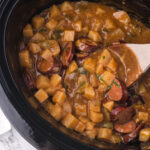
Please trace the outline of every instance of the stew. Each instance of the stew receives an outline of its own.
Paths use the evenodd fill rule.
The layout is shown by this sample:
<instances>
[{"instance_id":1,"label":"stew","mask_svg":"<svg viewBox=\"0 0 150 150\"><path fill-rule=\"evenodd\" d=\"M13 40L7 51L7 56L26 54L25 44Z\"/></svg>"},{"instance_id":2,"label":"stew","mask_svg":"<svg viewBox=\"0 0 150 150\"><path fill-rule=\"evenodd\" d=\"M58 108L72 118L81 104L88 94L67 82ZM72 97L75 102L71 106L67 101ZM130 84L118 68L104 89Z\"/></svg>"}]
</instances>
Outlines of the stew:
<instances>
[{"instance_id":1,"label":"stew","mask_svg":"<svg viewBox=\"0 0 150 150\"><path fill-rule=\"evenodd\" d=\"M149 111L143 103L138 93L129 93L127 87L133 83L138 78L141 73L141 69L139 65L136 57L132 51L126 47L122 48L116 47L114 43L146 43L150 42L150 30L137 20L129 16L125 11L97 3L83 2L65 2L58 6L54 5L40 14L33 17L31 24L27 24L23 30L23 41L21 44L19 55L20 64L23 71L23 79L28 89L32 94L40 105L56 120L60 122L67 128L79 133L92 139L97 139L107 141L113 143L127 143L139 138L139 141L144 142L149 141L150 137L150 119ZM145 86L149 87L149 84L141 85L141 92L146 90ZM31 102L35 107L35 103ZM29 100L34 101L33 98Z\"/></svg>"}]
</instances>

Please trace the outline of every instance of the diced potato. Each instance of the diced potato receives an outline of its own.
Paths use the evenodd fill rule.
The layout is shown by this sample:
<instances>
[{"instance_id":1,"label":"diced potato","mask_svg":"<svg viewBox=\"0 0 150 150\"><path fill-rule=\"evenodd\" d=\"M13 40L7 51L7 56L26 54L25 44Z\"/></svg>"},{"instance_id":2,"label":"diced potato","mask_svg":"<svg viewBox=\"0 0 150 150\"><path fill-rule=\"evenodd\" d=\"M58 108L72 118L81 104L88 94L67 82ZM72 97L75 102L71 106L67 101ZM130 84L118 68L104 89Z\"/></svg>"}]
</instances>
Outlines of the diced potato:
<instances>
[{"instance_id":1,"label":"diced potato","mask_svg":"<svg viewBox=\"0 0 150 150\"><path fill-rule=\"evenodd\" d=\"M85 117L81 116L80 115L79 120L84 123L85 123L89 122L89 119Z\"/></svg>"},{"instance_id":2,"label":"diced potato","mask_svg":"<svg viewBox=\"0 0 150 150\"><path fill-rule=\"evenodd\" d=\"M48 99L48 94L44 91L46 90L40 89L34 94L36 95L34 95L37 100L41 103L42 103Z\"/></svg>"},{"instance_id":3,"label":"diced potato","mask_svg":"<svg viewBox=\"0 0 150 150\"><path fill-rule=\"evenodd\" d=\"M63 110L68 113L71 113L72 111L72 106L70 102L71 101L66 100L63 105Z\"/></svg>"},{"instance_id":4,"label":"diced potato","mask_svg":"<svg viewBox=\"0 0 150 150\"><path fill-rule=\"evenodd\" d=\"M39 75L37 78L36 83L36 87L39 89L43 89L51 87L50 86L50 82L49 78L43 75Z\"/></svg>"},{"instance_id":5,"label":"diced potato","mask_svg":"<svg viewBox=\"0 0 150 150\"><path fill-rule=\"evenodd\" d=\"M52 88L54 88L58 86L61 82L61 78L62 80L61 76L60 76L57 74L53 74L50 79L50 84Z\"/></svg>"},{"instance_id":6,"label":"diced potato","mask_svg":"<svg viewBox=\"0 0 150 150\"><path fill-rule=\"evenodd\" d=\"M95 71L96 65L96 61L94 59L90 58L86 58L83 65L84 69L90 72L90 73L94 73Z\"/></svg>"},{"instance_id":7,"label":"diced potato","mask_svg":"<svg viewBox=\"0 0 150 150\"><path fill-rule=\"evenodd\" d=\"M138 112L138 117L140 121L143 121L148 122L148 120L149 114L146 112Z\"/></svg>"},{"instance_id":8,"label":"diced potato","mask_svg":"<svg viewBox=\"0 0 150 150\"><path fill-rule=\"evenodd\" d=\"M97 74L90 74L90 82L91 86L95 88L98 87L99 84L98 79L96 75Z\"/></svg>"},{"instance_id":9,"label":"diced potato","mask_svg":"<svg viewBox=\"0 0 150 150\"><path fill-rule=\"evenodd\" d=\"M111 19L106 19L105 26L106 29L110 30L116 28L116 27Z\"/></svg>"},{"instance_id":10,"label":"diced potato","mask_svg":"<svg viewBox=\"0 0 150 150\"><path fill-rule=\"evenodd\" d=\"M76 21L74 24L74 30L77 32L81 32L82 30L82 21L78 20L80 21Z\"/></svg>"},{"instance_id":11,"label":"diced potato","mask_svg":"<svg viewBox=\"0 0 150 150\"><path fill-rule=\"evenodd\" d=\"M101 106L100 101L89 101L89 109L90 111L99 112L101 111Z\"/></svg>"},{"instance_id":12,"label":"diced potato","mask_svg":"<svg viewBox=\"0 0 150 150\"><path fill-rule=\"evenodd\" d=\"M54 95L52 99L53 101L54 102L60 104L58 105L62 105L64 102L66 98L67 97L65 92L59 91L57 91Z\"/></svg>"},{"instance_id":13,"label":"diced potato","mask_svg":"<svg viewBox=\"0 0 150 150\"><path fill-rule=\"evenodd\" d=\"M87 25L83 27L82 30L84 33L89 33L89 26Z\"/></svg>"},{"instance_id":14,"label":"diced potato","mask_svg":"<svg viewBox=\"0 0 150 150\"><path fill-rule=\"evenodd\" d=\"M95 125L95 123L89 121L89 122L86 123L86 130L93 130Z\"/></svg>"},{"instance_id":15,"label":"diced potato","mask_svg":"<svg viewBox=\"0 0 150 150\"><path fill-rule=\"evenodd\" d=\"M46 23L46 27L51 30L55 28L56 27L58 23L55 19L52 19Z\"/></svg>"},{"instance_id":16,"label":"diced potato","mask_svg":"<svg viewBox=\"0 0 150 150\"><path fill-rule=\"evenodd\" d=\"M98 63L96 67L96 73L97 75L101 75L103 71L103 65L100 63Z\"/></svg>"},{"instance_id":17,"label":"diced potato","mask_svg":"<svg viewBox=\"0 0 150 150\"><path fill-rule=\"evenodd\" d=\"M63 118L62 123L65 127L66 127L70 129L75 129L77 125L79 122L79 121L75 116L70 113L69 113Z\"/></svg>"},{"instance_id":18,"label":"diced potato","mask_svg":"<svg viewBox=\"0 0 150 150\"><path fill-rule=\"evenodd\" d=\"M39 105L39 104L35 98L34 97L30 97L27 99L30 104L34 109L38 109Z\"/></svg>"},{"instance_id":19,"label":"diced potato","mask_svg":"<svg viewBox=\"0 0 150 150\"><path fill-rule=\"evenodd\" d=\"M112 136L112 129L104 128L100 128L98 134L98 138L101 139L110 140Z\"/></svg>"},{"instance_id":20,"label":"diced potato","mask_svg":"<svg viewBox=\"0 0 150 150\"><path fill-rule=\"evenodd\" d=\"M104 22L100 19L93 18L92 20L91 18L91 30L93 31L100 32L102 28L104 23L102 23Z\"/></svg>"},{"instance_id":21,"label":"diced potato","mask_svg":"<svg viewBox=\"0 0 150 150\"><path fill-rule=\"evenodd\" d=\"M29 37L29 38L33 36L33 30L31 25L29 24L28 24L24 27L23 32L23 36L25 37Z\"/></svg>"},{"instance_id":22,"label":"diced potato","mask_svg":"<svg viewBox=\"0 0 150 150\"><path fill-rule=\"evenodd\" d=\"M74 108L75 110L75 114L78 116L87 116L87 105L85 104L75 104Z\"/></svg>"},{"instance_id":23,"label":"diced potato","mask_svg":"<svg viewBox=\"0 0 150 150\"><path fill-rule=\"evenodd\" d=\"M99 7L96 9L96 15L103 15L105 12L105 10Z\"/></svg>"},{"instance_id":24,"label":"diced potato","mask_svg":"<svg viewBox=\"0 0 150 150\"><path fill-rule=\"evenodd\" d=\"M85 124L83 124L80 120L79 122L75 128L75 132L76 131L80 133L82 133L85 129Z\"/></svg>"},{"instance_id":25,"label":"diced potato","mask_svg":"<svg viewBox=\"0 0 150 150\"><path fill-rule=\"evenodd\" d=\"M78 66L76 62L74 61L72 61L69 66L68 71L67 69L67 74L71 74L72 73L79 68L78 67Z\"/></svg>"},{"instance_id":26,"label":"diced potato","mask_svg":"<svg viewBox=\"0 0 150 150\"><path fill-rule=\"evenodd\" d=\"M120 22L126 25L126 24L130 23L131 20L130 19L129 15L124 11L118 11L114 13L113 14L114 18L118 20Z\"/></svg>"},{"instance_id":27,"label":"diced potato","mask_svg":"<svg viewBox=\"0 0 150 150\"><path fill-rule=\"evenodd\" d=\"M55 87L51 87L51 86L48 88L44 90L51 96L53 96L55 92L61 89L62 88L62 84L59 84L59 85Z\"/></svg>"},{"instance_id":28,"label":"diced potato","mask_svg":"<svg viewBox=\"0 0 150 150\"><path fill-rule=\"evenodd\" d=\"M55 40L48 40L49 44L49 49L52 53L53 56L58 56L60 53L60 48L59 43Z\"/></svg>"},{"instance_id":29,"label":"diced potato","mask_svg":"<svg viewBox=\"0 0 150 150\"><path fill-rule=\"evenodd\" d=\"M101 82L98 88L98 92L101 94L105 93L107 90L107 85L106 84Z\"/></svg>"},{"instance_id":30,"label":"diced potato","mask_svg":"<svg viewBox=\"0 0 150 150\"><path fill-rule=\"evenodd\" d=\"M86 87L84 91L84 97L88 99L93 99L95 96L95 92L93 87L89 85L89 86Z\"/></svg>"},{"instance_id":31,"label":"diced potato","mask_svg":"<svg viewBox=\"0 0 150 150\"><path fill-rule=\"evenodd\" d=\"M91 31L93 30L89 31L88 37L92 40L96 42L100 42L102 39L99 33L95 31Z\"/></svg>"},{"instance_id":32,"label":"diced potato","mask_svg":"<svg viewBox=\"0 0 150 150\"><path fill-rule=\"evenodd\" d=\"M118 67L118 65L114 58L112 58L106 67L110 69L112 72L116 72Z\"/></svg>"},{"instance_id":33,"label":"diced potato","mask_svg":"<svg viewBox=\"0 0 150 150\"><path fill-rule=\"evenodd\" d=\"M32 68L32 59L30 57L29 51L28 50L24 50L20 52L19 53L19 57L20 63L22 67Z\"/></svg>"},{"instance_id":34,"label":"diced potato","mask_svg":"<svg viewBox=\"0 0 150 150\"><path fill-rule=\"evenodd\" d=\"M31 41L34 42L38 42L46 40L45 39L45 38L42 34L37 32L32 38Z\"/></svg>"},{"instance_id":35,"label":"diced potato","mask_svg":"<svg viewBox=\"0 0 150 150\"><path fill-rule=\"evenodd\" d=\"M109 62L111 59L111 55L109 51L107 50L109 49L104 49L100 55L99 57L98 55L98 64L103 64L101 65L106 66Z\"/></svg>"},{"instance_id":36,"label":"diced potato","mask_svg":"<svg viewBox=\"0 0 150 150\"><path fill-rule=\"evenodd\" d=\"M141 130L139 134L139 141L144 142L145 142L149 141L150 137L150 128L145 128Z\"/></svg>"},{"instance_id":37,"label":"diced potato","mask_svg":"<svg viewBox=\"0 0 150 150\"><path fill-rule=\"evenodd\" d=\"M59 8L55 5L53 5L50 10L49 16L51 17L49 18L52 18L60 15L61 14Z\"/></svg>"},{"instance_id":38,"label":"diced potato","mask_svg":"<svg viewBox=\"0 0 150 150\"><path fill-rule=\"evenodd\" d=\"M63 3L62 3L61 7L61 11L68 11L73 10L73 7L71 3L66 1Z\"/></svg>"},{"instance_id":39,"label":"diced potato","mask_svg":"<svg viewBox=\"0 0 150 150\"><path fill-rule=\"evenodd\" d=\"M82 74L81 74L78 79L78 85L82 85L80 84L85 83L87 82L87 78L86 75Z\"/></svg>"},{"instance_id":40,"label":"diced potato","mask_svg":"<svg viewBox=\"0 0 150 150\"><path fill-rule=\"evenodd\" d=\"M108 71L105 71L101 76L103 80L104 80L107 85L111 85L114 79L115 79L115 75Z\"/></svg>"},{"instance_id":41,"label":"diced potato","mask_svg":"<svg viewBox=\"0 0 150 150\"><path fill-rule=\"evenodd\" d=\"M91 139L95 139L95 138L97 134L97 133L96 129L91 130L85 131L85 136L87 136Z\"/></svg>"},{"instance_id":42,"label":"diced potato","mask_svg":"<svg viewBox=\"0 0 150 150\"><path fill-rule=\"evenodd\" d=\"M54 119L58 121L61 120L63 112L63 111L60 105L56 104L54 105L50 103L49 113L50 113L53 118L56 118Z\"/></svg>"},{"instance_id":43,"label":"diced potato","mask_svg":"<svg viewBox=\"0 0 150 150\"><path fill-rule=\"evenodd\" d=\"M98 113L93 111L90 111L90 120L94 122L94 123L98 123L103 121L104 117L102 113Z\"/></svg>"},{"instance_id":44,"label":"diced potato","mask_svg":"<svg viewBox=\"0 0 150 150\"><path fill-rule=\"evenodd\" d=\"M28 47L29 45L29 50L33 53L31 54L36 54L40 52L41 50L40 46L38 44L34 43L30 42L32 43L29 43Z\"/></svg>"},{"instance_id":45,"label":"diced potato","mask_svg":"<svg viewBox=\"0 0 150 150\"><path fill-rule=\"evenodd\" d=\"M40 28L43 24L45 19L43 17L39 16L35 16L34 18L33 16L32 23L33 27L36 29Z\"/></svg>"},{"instance_id":46,"label":"diced potato","mask_svg":"<svg viewBox=\"0 0 150 150\"><path fill-rule=\"evenodd\" d=\"M114 101L108 101L104 103L103 102L103 107L110 111L111 112L114 106Z\"/></svg>"},{"instance_id":47,"label":"diced potato","mask_svg":"<svg viewBox=\"0 0 150 150\"><path fill-rule=\"evenodd\" d=\"M74 41L75 37L75 31L73 30L65 30L64 32L63 41L69 42L70 41Z\"/></svg>"},{"instance_id":48,"label":"diced potato","mask_svg":"<svg viewBox=\"0 0 150 150\"><path fill-rule=\"evenodd\" d=\"M115 144L122 142L121 141L121 137L118 135L113 134L111 137L111 142Z\"/></svg>"},{"instance_id":49,"label":"diced potato","mask_svg":"<svg viewBox=\"0 0 150 150\"><path fill-rule=\"evenodd\" d=\"M42 58L48 61L51 60L52 56L52 54L50 50L48 49L46 49L42 51L41 56Z\"/></svg>"}]
</instances>

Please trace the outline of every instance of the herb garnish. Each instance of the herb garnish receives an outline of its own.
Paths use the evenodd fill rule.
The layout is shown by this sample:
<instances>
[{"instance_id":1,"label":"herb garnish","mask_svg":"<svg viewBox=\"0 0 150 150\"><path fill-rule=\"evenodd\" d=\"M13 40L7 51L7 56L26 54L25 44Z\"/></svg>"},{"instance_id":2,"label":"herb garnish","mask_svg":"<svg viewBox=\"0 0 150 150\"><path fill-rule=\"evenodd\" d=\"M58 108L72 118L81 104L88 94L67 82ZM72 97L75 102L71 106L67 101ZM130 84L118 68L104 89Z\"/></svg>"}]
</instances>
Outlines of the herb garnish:
<instances>
[{"instance_id":1,"label":"herb garnish","mask_svg":"<svg viewBox=\"0 0 150 150\"><path fill-rule=\"evenodd\" d=\"M109 32L107 28L103 28L104 33L105 32Z\"/></svg>"},{"instance_id":2,"label":"herb garnish","mask_svg":"<svg viewBox=\"0 0 150 150\"><path fill-rule=\"evenodd\" d=\"M68 84L64 84L64 86L67 90L69 86L68 85Z\"/></svg>"},{"instance_id":3,"label":"herb garnish","mask_svg":"<svg viewBox=\"0 0 150 150\"><path fill-rule=\"evenodd\" d=\"M55 40L57 40L61 38L61 33L65 32L64 31L60 29L56 29L58 30L54 30L52 35L51 38Z\"/></svg>"},{"instance_id":4,"label":"herb garnish","mask_svg":"<svg viewBox=\"0 0 150 150\"><path fill-rule=\"evenodd\" d=\"M97 78L101 81L105 82L100 75L97 75Z\"/></svg>"},{"instance_id":5,"label":"herb garnish","mask_svg":"<svg viewBox=\"0 0 150 150\"><path fill-rule=\"evenodd\" d=\"M86 71L82 71L81 74L88 74L88 71L84 70Z\"/></svg>"},{"instance_id":6,"label":"herb garnish","mask_svg":"<svg viewBox=\"0 0 150 150\"><path fill-rule=\"evenodd\" d=\"M105 59L105 56L102 56L103 59Z\"/></svg>"},{"instance_id":7,"label":"herb garnish","mask_svg":"<svg viewBox=\"0 0 150 150\"><path fill-rule=\"evenodd\" d=\"M47 28L46 27L42 27L39 31L40 32L46 32L47 30Z\"/></svg>"},{"instance_id":8,"label":"herb garnish","mask_svg":"<svg viewBox=\"0 0 150 150\"><path fill-rule=\"evenodd\" d=\"M114 80L113 82L116 86L120 87L120 85Z\"/></svg>"},{"instance_id":9,"label":"herb garnish","mask_svg":"<svg viewBox=\"0 0 150 150\"><path fill-rule=\"evenodd\" d=\"M109 85L107 89L110 90L112 86L111 84L110 87Z\"/></svg>"},{"instance_id":10,"label":"herb garnish","mask_svg":"<svg viewBox=\"0 0 150 150\"><path fill-rule=\"evenodd\" d=\"M135 94L134 93L133 98L136 98L138 96Z\"/></svg>"}]
</instances>

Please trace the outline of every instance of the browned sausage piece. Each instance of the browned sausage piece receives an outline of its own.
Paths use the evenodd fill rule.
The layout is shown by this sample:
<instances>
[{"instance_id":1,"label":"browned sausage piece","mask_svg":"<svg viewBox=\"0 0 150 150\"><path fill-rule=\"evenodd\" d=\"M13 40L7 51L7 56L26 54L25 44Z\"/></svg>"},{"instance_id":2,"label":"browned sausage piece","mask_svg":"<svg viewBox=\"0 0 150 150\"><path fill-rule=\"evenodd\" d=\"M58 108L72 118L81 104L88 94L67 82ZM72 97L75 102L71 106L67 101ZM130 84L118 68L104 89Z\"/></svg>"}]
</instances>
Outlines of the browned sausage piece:
<instances>
[{"instance_id":1,"label":"browned sausage piece","mask_svg":"<svg viewBox=\"0 0 150 150\"><path fill-rule=\"evenodd\" d=\"M129 122L124 124L120 124L116 123L114 124L114 128L117 132L124 133L130 133L135 130L136 126L135 120L134 122L133 120Z\"/></svg>"},{"instance_id":2,"label":"browned sausage piece","mask_svg":"<svg viewBox=\"0 0 150 150\"><path fill-rule=\"evenodd\" d=\"M126 87L125 83L116 79L113 81L113 83L110 90L108 92L108 97L112 100L116 101L120 101L125 102L127 100L128 96L127 88Z\"/></svg>"},{"instance_id":3,"label":"browned sausage piece","mask_svg":"<svg viewBox=\"0 0 150 150\"><path fill-rule=\"evenodd\" d=\"M23 77L25 84L30 91L32 91L37 88L36 87L35 81L33 75L29 69L25 69L23 73Z\"/></svg>"},{"instance_id":4,"label":"browned sausage piece","mask_svg":"<svg viewBox=\"0 0 150 150\"><path fill-rule=\"evenodd\" d=\"M61 57L61 61L64 67L68 67L72 60L74 55L74 47L72 42L68 42L63 51Z\"/></svg>"},{"instance_id":5,"label":"browned sausage piece","mask_svg":"<svg viewBox=\"0 0 150 150\"><path fill-rule=\"evenodd\" d=\"M52 56L50 60L39 59L39 61L38 59L36 66L37 64L37 67L38 71L45 74L50 72L54 66L54 60Z\"/></svg>"},{"instance_id":6,"label":"browned sausage piece","mask_svg":"<svg viewBox=\"0 0 150 150\"><path fill-rule=\"evenodd\" d=\"M76 53L77 60L82 60L86 58L87 56L88 58L89 53Z\"/></svg>"},{"instance_id":7,"label":"browned sausage piece","mask_svg":"<svg viewBox=\"0 0 150 150\"><path fill-rule=\"evenodd\" d=\"M123 136L123 142L126 144L130 142L136 138L139 134L140 129L143 128L144 124L144 123L141 122L134 131L130 133Z\"/></svg>"},{"instance_id":8,"label":"browned sausage piece","mask_svg":"<svg viewBox=\"0 0 150 150\"><path fill-rule=\"evenodd\" d=\"M125 107L120 106L115 108L111 111L110 116L111 120L114 121L118 119L118 114L122 111L126 109Z\"/></svg>"}]
</instances>

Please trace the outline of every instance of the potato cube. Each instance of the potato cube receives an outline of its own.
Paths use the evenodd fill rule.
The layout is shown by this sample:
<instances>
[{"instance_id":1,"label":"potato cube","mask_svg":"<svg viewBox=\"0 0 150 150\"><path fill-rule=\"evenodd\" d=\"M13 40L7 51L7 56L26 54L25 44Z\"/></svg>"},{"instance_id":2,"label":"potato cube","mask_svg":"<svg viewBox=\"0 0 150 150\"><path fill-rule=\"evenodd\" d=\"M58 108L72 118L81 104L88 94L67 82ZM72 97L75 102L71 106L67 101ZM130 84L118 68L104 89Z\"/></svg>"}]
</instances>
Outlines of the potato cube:
<instances>
[{"instance_id":1,"label":"potato cube","mask_svg":"<svg viewBox=\"0 0 150 150\"><path fill-rule=\"evenodd\" d=\"M35 94L36 95L34 95L37 100L41 103L42 103L48 99L48 95L43 89L39 89Z\"/></svg>"},{"instance_id":2,"label":"potato cube","mask_svg":"<svg viewBox=\"0 0 150 150\"><path fill-rule=\"evenodd\" d=\"M41 56L42 58L48 61L52 59L52 54L50 50L48 49L46 49L42 51Z\"/></svg>"},{"instance_id":3,"label":"potato cube","mask_svg":"<svg viewBox=\"0 0 150 150\"><path fill-rule=\"evenodd\" d=\"M40 42L45 40L45 38L42 34L37 32L32 38L31 41L34 42Z\"/></svg>"},{"instance_id":4,"label":"potato cube","mask_svg":"<svg viewBox=\"0 0 150 150\"><path fill-rule=\"evenodd\" d=\"M85 124L85 123L89 122L89 119L86 117L81 116L80 115L79 120Z\"/></svg>"},{"instance_id":5,"label":"potato cube","mask_svg":"<svg viewBox=\"0 0 150 150\"><path fill-rule=\"evenodd\" d=\"M145 128L141 130L139 134L139 141L144 142L145 142L149 141L150 137L150 128Z\"/></svg>"},{"instance_id":6,"label":"potato cube","mask_svg":"<svg viewBox=\"0 0 150 150\"><path fill-rule=\"evenodd\" d=\"M97 74L90 74L90 82L91 86L95 88L98 87L99 84L98 79L96 75Z\"/></svg>"},{"instance_id":7,"label":"potato cube","mask_svg":"<svg viewBox=\"0 0 150 150\"><path fill-rule=\"evenodd\" d=\"M98 42L102 41L102 39L99 33L95 31L91 31L93 30L89 31L88 37L92 40L96 42Z\"/></svg>"},{"instance_id":8,"label":"potato cube","mask_svg":"<svg viewBox=\"0 0 150 150\"><path fill-rule=\"evenodd\" d=\"M148 122L148 120L149 114L146 112L138 112L138 117L140 121Z\"/></svg>"},{"instance_id":9,"label":"potato cube","mask_svg":"<svg viewBox=\"0 0 150 150\"><path fill-rule=\"evenodd\" d=\"M30 57L29 51L28 50L24 50L20 52L19 51L19 55L20 65L23 67L32 68L32 59Z\"/></svg>"},{"instance_id":10,"label":"potato cube","mask_svg":"<svg viewBox=\"0 0 150 150\"><path fill-rule=\"evenodd\" d=\"M75 104L74 108L75 110L75 114L78 116L87 116L87 105L85 104Z\"/></svg>"},{"instance_id":11,"label":"potato cube","mask_svg":"<svg viewBox=\"0 0 150 150\"><path fill-rule=\"evenodd\" d=\"M68 71L67 69L67 74L71 74L72 73L79 68L78 67L78 66L76 62L74 61L72 61L69 66Z\"/></svg>"},{"instance_id":12,"label":"potato cube","mask_svg":"<svg viewBox=\"0 0 150 150\"><path fill-rule=\"evenodd\" d=\"M72 111L72 106L70 102L71 101L66 100L63 105L63 110L68 113L71 113Z\"/></svg>"},{"instance_id":13,"label":"potato cube","mask_svg":"<svg viewBox=\"0 0 150 150\"><path fill-rule=\"evenodd\" d=\"M82 133L85 129L85 124L83 124L80 120L79 122L75 128L75 132L76 131L80 133Z\"/></svg>"},{"instance_id":14,"label":"potato cube","mask_svg":"<svg viewBox=\"0 0 150 150\"><path fill-rule=\"evenodd\" d=\"M99 7L96 9L96 15L103 15L105 12L105 10Z\"/></svg>"},{"instance_id":15,"label":"potato cube","mask_svg":"<svg viewBox=\"0 0 150 150\"><path fill-rule=\"evenodd\" d=\"M35 16L34 18L33 16L32 23L33 27L36 29L40 28L43 24L45 20L43 17L39 16Z\"/></svg>"},{"instance_id":16,"label":"potato cube","mask_svg":"<svg viewBox=\"0 0 150 150\"><path fill-rule=\"evenodd\" d=\"M46 23L46 27L51 30L55 28L56 27L58 23L55 19L52 19Z\"/></svg>"},{"instance_id":17,"label":"potato cube","mask_svg":"<svg viewBox=\"0 0 150 150\"><path fill-rule=\"evenodd\" d=\"M57 74L53 74L50 79L50 84L52 88L54 88L58 86L61 82L61 78L62 80L61 76L60 76Z\"/></svg>"},{"instance_id":18,"label":"potato cube","mask_svg":"<svg viewBox=\"0 0 150 150\"><path fill-rule=\"evenodd\" d=\"M69 113L63 118L62 123L65 127L71 129L75 129L79 121L75 116L70 113Z\"/></svg>"},{"instance_id":19,"label":"potato cube","mask_svg":"<svg viewBox=\"0 0 150 150\"><path fill-rule=\"evenodd\" d=\"M27 99L30 104L34 109L38 109L39 105L39 104L35 98L34 97L30 97Z\"/></svg>"},{"instance_id":20,"label":"potato cube","mask_svg":"<svg viewBox=\"0 0 150 150\"><path fill-rule=\"evenodd\" d=\"M104 103L103 102L103 107L110 111L111 112L114 106L114 101L108 101Z\"/></svg>"},{"instance_id":21,"label":"potato cube","mask_svg":"<svg viewBox=\"0 0 150 150\"><path fill-rule=\"evenodd\" d=\"M101 94L105 93L107 90L107 85L106 84L101 82L98 88L98 92Z\"/></svg>"},{"instance_id":22,"label":"potato cube","mask_svg":"<svg viewBox=\"0 0 150 150\"><path fill-rule=\"evenodd\" d=\"M88 79L87 78L85 74L81 74L78 79L78 85L80 85L87 82Z\"/></svg>"},{"instance_id":23,"label":"potato cube","mask_svg":"<svg viewBox=\"0 0 150 150\"><path fill-rule=\"evenodd\" d=\"M49 78L43 75L39 75L37 78L36 83L36 87L39 89L44 89L50 87L50 82Z\"/></svg>"},{"instance_id":24,"label":"potato cube","mask_svg":"<svg viewBox=\"0 0 150 150\"><path fill-rule=\"evenodd\" d=\"M66 1L63 3L62 3L61 7L61 11L68 11L73 10L73 7L71 3Z\"/></svg>"},{"instance_id":25,"label":"potato cube","mask_svg":"<svg viewBox=\"0 0 150 150\"><path fill-rule=\"evenodd\" d=\"M89 109L90 111L99 112L101 111L101 106L100 101L89 101Z\"/></svg>"},{"instance_id":26,"label":"potato cube","mask_svg":"<svg viewBox=\"0 0 150 150\"><path fill-rule=\"evenodd\" d=\"M93 130L95 125L95 123L89 121L89 122L86 123L86 130Z\"/></svg>"},{"instance_id":27,"label":"potato cube","mask_svg":"<svg viewBox=\"0 0 150 150\"><path fill-rule=\"evenodd\" d=\"M75 31L73 30L65 30L64 32L63 41L69 42L70 41L74 41L75 35Z\"/></svg>"},{"instance_id":28,"label":"potato cube","mask_svg":"<svg viewBox=\"0 0 150 150\"><path fill-rule=\"evenodd\" d=\"M111 137L111 142L114 144L120 143L121 141L121 137L118 135L113 134Z\"/></svg>"},{"instance_id":29,"label":"potato cube","mask_svg":"<svg viewBox=\"0 0 150 150\"><path fill-rule=\"evenodd\" d=\"M29 43L28 47L29 45L29 50L33 53L31 54L36 54L40 52L41 50L40 46L38 44L34 43L30 42L32 43Z\"/></svg>"},{"instance_id":30,"label":"potato cube","mask_svg":"<svg viewBox=\"0 0 150 150\"><path fill-rule=\"evenodd\" d=\"M93 111L90 111L90 120L94 122L95 123L97 123L102 122L104 117L102 113L98 113Z\"/></svg>"},{"instance_id":31,"label":"potato cube","mask_svg":"<svg viewBox=\"0 0 150 150\"><path fill-rule=\"evenodd\" d=\"M112 135L112 129L104 128L100 128L98 134L98 138L101 139L110 140Z\"/></svg>"},{"instance_id":32,"label":"potato cube","mask_svg":"<svg viewBox=\"0 0 150 150\"><path fill-rule=\"evenodd\" d=\"M59 86L54 87L50 86L50 87L44 90L51 96L53 96L55 92L61 89L62 88L62 84L57 85Z\"/></svg>"},{"instance_id":33,"label":"potato cube","mask_svg":"<svg viewBox=\"0 0 150 150\"><path fill-rule=\"evenodd\" d=\"M100 55L99 57L98 55L98 64L102 64L104 67L108 64L111 59L111 55L109 51L107 50L109 49L104 49Z\"/></svg>"},{"instance_id":34,"label":"potato cube","mask_svg":"<svg viewBox=\"0 0 150 150\"><path fill-rule=\"evenodd\" d=\"M49 17L52 18L60 15L61 14L59 8L55 5L53 5L50 10Z\"/></svg>"},{"instance_id":35,"label":"potato cube","mask_svg":"<svg viewBox=\"0 0 150 150\"><path fill-rule=\"evenodd\" d=\"M78 20L80 21L76 21L74 24L74 30L77 32L81 32L82 30L82 21Z\"/></svg>"},{"instance_id":36,"label":"potato cube","mask_svg":"<svg viewBox=\"0 0 150 150\"><path fill-rule=\"evenodd\" d=\"M94 59L90 58L86 58L83 65L84 69L90 72L90 73L94 73L96 68L96 61Z\"/></svg>"},{"instance_id":37,"label":"potato cube","mask_svg":"<svg viewBox=\"0 0 150 150\"><path fill-rule=\"evenodd\" d=\"M95 138L97 134L97 133L96 129L91 130L85 131L85 135L89 137L91 139L95 139Z\"/></svg>"},{"instance_id":38,"label":"potato cube","mask_svg":"<svg viewBox=\"0 0 150 150\"><path fill-rule=\"evenodd\" d=\"M106 67L110 69L112 72L116 72L118 67L118 65L114 58L112 58L109 63L108 63Z\"/></svg>"},{"instance_id":39,"label":"potato cube","mask_svg":"<svg viewBox=\"0 0 150 150\"><path fill-rule=\"evenodd\" d=\"M96 67L96 73L97 75L101 75L103 71L103 65L100 63L98 63Z\"/></svg>"},{"instance_id":40,"label":"potato cube","mask_svg":"<svg viewBox=\"0 0 150 150\"><path fill-rule=\"evenodd\" d=\"M57 121L61 120L63 112L63 111L60 105L56 104L55 105L51 104L50 105L49 112L53 118L55 118Z\"/></svg>"},{"instance_id":41,"label":"potato cube","mask_svg":"<svg viewBox=\"0 0 150 150\"><path fill-rule=\"evenodd\" d=\"M90 86L85 87L84 93L84 97L88 99L93 99L95 96L95 92L93 87L89 85Z\"/></svg>"},{"instance_id":42,"label":"potato cube","mask_svg":"<svg viewBox=\"0 0 150 150\"><path fill-rule=\"evenodd\" d=\"M129 15L124 11L118 11L114 13L113 14L114 18L116 19L121 23L125 25L129 23L130 23L131 20L130 19Z\"/></svg>"},{"instance_id":43,"label":"potato cube","mask_svg":"<svg viewBox=\"0 0 150 150\"><path fill-rule=\"evenodd\" d=\"M58 105L62 105L64 102L66 98L67 97L65 92L59 91L57 91L54 95L52 99L53 101L54 102L60 104Z\"/></svg>"},{"instance_id":44,"label":"potato cube","mask_svg":"<svg viewBox=\"0 0 150 150\"><path fill-rule=\"evenodd\" d=\"M110 19L106 19L105 26L106 29L110 30L115 28L115 26L112 20Z\"/></svg>"},{"instance_id":45,"label":"potato cube","mask_svg":"<svg viewBox=\"0 0 150 150\"><path fill-rule=\"evenodd\" d=\"M105 71L101 76L104 81L107 85L111 85L114 79L115 79L115 75L108 71Z\"/></svg>"},{"instance_id":46,"label":"potato cube","mask_svg":"<svg viewBox=\"0 0 150 150\"><path fill-rule=\"evenodd\" d=\"M33 30L31 25L29 24L28 24L24 27L23 31L23 35L24 37L28 37L29 38L33 36Z\"/></svg>"}]
</instances>

